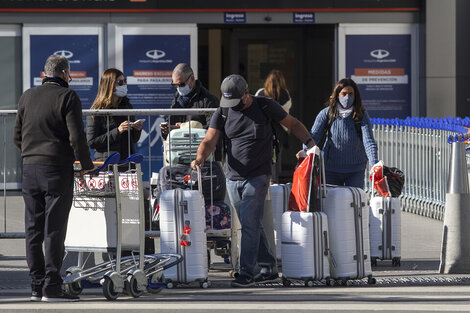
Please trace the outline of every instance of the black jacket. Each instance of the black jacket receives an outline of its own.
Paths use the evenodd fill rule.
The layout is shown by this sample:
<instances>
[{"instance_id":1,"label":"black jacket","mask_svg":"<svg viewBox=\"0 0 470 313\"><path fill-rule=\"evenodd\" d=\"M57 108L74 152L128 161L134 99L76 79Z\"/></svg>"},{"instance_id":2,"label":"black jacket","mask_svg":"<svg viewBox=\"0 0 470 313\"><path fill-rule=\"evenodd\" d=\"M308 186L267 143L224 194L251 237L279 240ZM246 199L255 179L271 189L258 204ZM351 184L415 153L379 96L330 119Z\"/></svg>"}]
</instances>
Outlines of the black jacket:
<instances>
[{"instance_id":1,"label":"black jacket","mask_svg":"<svg viewBox=\"0 0 470 313\"><path fill-rule=\"evenodd\" d=\"M179 96L178 92L175 93L174 98L171 105L171 109L194 108L215 108L219 107L219 102L217 98L213 95L201 84L199 80L196 80L196 85L193 91L189 92L190 100L184 107L177 101ZM179 116L171 115L169 121L171 125L173 125L179 122L185 122L191 120L199 121L206 130L210 123L211 115L186 116L184 115Z\"/></svg>"},{"instance_id":2,"label":"black jacket","mask_svg":"<svg viewBox=\"0 0 470 313\"><path fill-rule=\"evenodd\" d=\"M86 122L87 126L86 127L87 131L86 135L89 147L95 150L94 158L98 161L104 161L111 153L116 152L120 153L121 159L125 159L131 154L135 153L135 143L140 139L141 132L131 128L130 135L130 154L129 150L128 132L119 133L118 128L121 123L129 119L131 121L135 121L135 116L109 116L109 154L108 151L108 141L107 116L88 116ZM118 109L133 109L127 97L124 97L118 107Z\"/></svg>"},{"instance_id":3,"label":"black jacket","mask_svg":"<svg viewBox=\"0 0 470 313\"><path fill-rule=\"evenodd\" d=\"M81 101L75 91L67 88L68 84L61 79L53 78L46 78L41 86L32 88L24 92L19 101L14 134L14 140L22 155L24 164L35 164L71 166L75 160L79 160L83 169L92 169L93 165L86 141L83 125Z\"/></svg>"}]
</instances>

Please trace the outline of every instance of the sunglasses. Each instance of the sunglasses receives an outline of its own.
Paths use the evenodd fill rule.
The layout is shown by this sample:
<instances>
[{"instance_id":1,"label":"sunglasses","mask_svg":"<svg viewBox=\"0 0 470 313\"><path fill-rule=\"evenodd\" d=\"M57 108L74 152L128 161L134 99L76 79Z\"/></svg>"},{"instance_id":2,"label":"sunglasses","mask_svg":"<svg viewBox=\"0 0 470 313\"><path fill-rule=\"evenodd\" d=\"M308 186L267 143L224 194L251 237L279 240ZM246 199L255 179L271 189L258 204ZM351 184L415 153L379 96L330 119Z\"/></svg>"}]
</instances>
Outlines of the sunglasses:
<instances>
[{"instance_id":1,"label":"sunglasses","mask_svg":"<svg viewBox=\"0 0 470 313\"><path fill-rule=\"evenodd\" d=\"M192 74L190 75L189 75L187 79L184 82L180 83L173 83L172 81L171 86L174 87L184 87L191 76L193 76L193 74Z\"/></svg>"},{"instance_id":2,"label":"sunglasses","mask_svg":"<svg viewBox=\"0 0 470 313\"><path fill-rule=\"evenodd\" d=\"M116 80L116 84L120 86L125 85L123 84L127 84L127 80L125 79L123 80Z\"/></svg>"}]
</instances>

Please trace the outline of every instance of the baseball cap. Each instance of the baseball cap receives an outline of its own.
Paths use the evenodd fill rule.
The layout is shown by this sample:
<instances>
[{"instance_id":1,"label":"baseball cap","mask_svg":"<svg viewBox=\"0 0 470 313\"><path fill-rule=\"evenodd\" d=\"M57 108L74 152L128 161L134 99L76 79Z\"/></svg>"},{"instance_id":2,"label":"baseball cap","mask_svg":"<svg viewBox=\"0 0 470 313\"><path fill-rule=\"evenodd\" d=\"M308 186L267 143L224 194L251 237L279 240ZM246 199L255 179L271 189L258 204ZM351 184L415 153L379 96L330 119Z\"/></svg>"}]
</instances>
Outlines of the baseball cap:
<instances>
[{"instance_id":1,"label":"baseball cap","mask_svg":"<svg viewBox=\"0 0 470 313\"><path fill-rule=\"evenodd\" d=\"M223 81L221 85L221 90L222 96L220 102L220 107L228 107L228 108L236 106L240 101L244 93L248 89L248 85L245 79L241 75L233 74L226 77Z\"/></svg>"}]
</instances>

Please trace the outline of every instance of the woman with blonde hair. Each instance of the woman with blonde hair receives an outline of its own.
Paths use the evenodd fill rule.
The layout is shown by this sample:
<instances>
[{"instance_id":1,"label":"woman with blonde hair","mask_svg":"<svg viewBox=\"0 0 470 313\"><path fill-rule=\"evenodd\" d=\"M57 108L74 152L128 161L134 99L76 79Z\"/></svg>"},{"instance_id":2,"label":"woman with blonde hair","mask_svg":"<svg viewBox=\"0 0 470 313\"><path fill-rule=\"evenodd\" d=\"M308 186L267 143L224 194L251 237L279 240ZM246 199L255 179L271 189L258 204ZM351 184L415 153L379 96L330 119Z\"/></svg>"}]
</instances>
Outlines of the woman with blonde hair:
<instances>
[{"instance_id":1,"label":"woman with blonde hair","mask_svg":"<svg viewBox=\"0 0 470 313\"><path fill-rule=\"evenodd\" d=\"M142 128L143 120L135 121L135 116L109 116L109 129L108 126L108 118L105 116L87 116L87 139L89 147L95 150L94 157L96 161L104 161L108 156L114 152L120 153L122 160L135 152L135 145L140 137ZM97 95L91 108L95 110L106 109L133 109L127 97L127 83L123 73L119 69L111 68L104 71L101 77Z\"/></svg>"},{"instance_id":2,"label":"woman with blonde hair","mask_svg":"<svg viewBox=\"0 0 470 313\"><path fill-rule=\"evenodd\" d=\"M285 78L281 71L274 69L269 74L264 84L264 88L258 90L255 95L268 97L279 103L288 114L292 105L291 98L286 86ZM279 183L279 179L282 169L282 164L281 157L283 148L288 146L288 130L278 123L275 123L274 128L276 132L276 135L279 141L279 153L277 153L275 162L272 167L272 172L271 183Z\"/></svg>"},{"instance_id":3,"label":"woman with blonde hair","mask_svg":"<svg viewBox=\"0 0 470 313\"><path fill-rule=\"evenodd\" d=\"M108 126L108 118L105 116L87 116L87 139L89 147L95 150L94 157L96 161L104 161L111 154L115 152L120 153L121 159L125 159L130 155L135 153L135 145L141 136L142 125L145 120L141 120L135 121L135 117L131 115L127 116L109 116L109 129ZM95 110L106 109L133 109L127 97L127 82L123 74L119 69L111 68L104 71L101 77L97 95L91 108ZM149 197L148 189L144 188L144 198L145 220L146 230L148 230L149 218L148 195ZM153 239L145 237L145 254L152 254L155 252ZM130 252L124 251L123 256L130 255ZM127 167L127 165L123 165L123 169Z\"/></svg>"}]
</instances>

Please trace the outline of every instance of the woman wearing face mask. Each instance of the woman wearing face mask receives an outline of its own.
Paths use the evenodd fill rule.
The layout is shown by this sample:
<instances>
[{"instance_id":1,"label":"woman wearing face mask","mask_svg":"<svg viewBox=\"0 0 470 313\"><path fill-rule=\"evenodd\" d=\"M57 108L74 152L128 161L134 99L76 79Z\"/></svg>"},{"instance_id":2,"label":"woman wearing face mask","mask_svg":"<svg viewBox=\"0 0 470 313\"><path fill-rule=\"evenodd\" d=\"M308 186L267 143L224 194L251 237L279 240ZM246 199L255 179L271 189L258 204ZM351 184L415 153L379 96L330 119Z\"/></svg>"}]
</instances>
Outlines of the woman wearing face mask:
<instances>
[{"instance_id":1,"label":"woman wearing face mask","mask_svg":"<svg viewBox=\"0 0 470 313\"><path fill-rule=\"evenodd\" d=\"M337 83L327 103L328 107L322 110L318 115L311 130L311 134L314 140L324 153L326 176L326 184L341 185L364 188L364 175L367 162L372 166L378 162L377 144L374 139L371 125L368 114L363 106L359 90L355 82L348 78L344 78Z\"/></svg>"},{"instance_id":2,"label":"woman wearing face mask","mask_svg":"<svg viewBox=\"0 0 470 313\"><path fill-rule=\"evenodd\" d=\"M121 160L126 158L135 152L135 145L140 137L144 120L135 121L135 116L109 116L109 132L108 129L108 118L105 116L87 116L87 138L88 144L94 151L94 157L96 161L104 161L111 154L115 152L120 153ZM104 71L101 77L97 96L92 105L91 109L133 109L127 97L127 83L123 73L119 69L111 68ZM153 239L145 237L145 254L153 254L155 251ZM148 230L149 210L149 201L144 201L145 222L146 230ZM144 187L144 199L148 199L149 193L148 189ZM123 171L128 169L128 164L121 166ZM124 251L122 256L131 255L129 251ZM108 256L103 255L103 260L108 260Z\"/></svg>"},{"instance_id":3,"label":"woman wearing face mask","mask_svg":"<svg viewBox=\"0 0 470 313\"><path fill-rule=\"evenodd\" d=\"M108 156L114 152L119 152L122 160L126 158L131 154L135 153L135 143L139 140L142 128L143 120L135 121L134 116L113 116L109 117L109 133L108 130L108 122L106 116L87 116L87 140L90 147L95 150L94 156L96 161L104 161ZM127 84L123 73L119 70L111 68L104 71L101 77L97 96L92 105L91 109L133 109L127 97Z\"/></svg>"}]
</instances>

